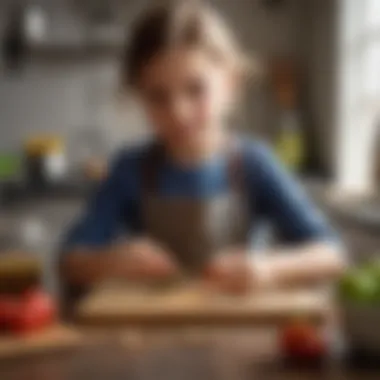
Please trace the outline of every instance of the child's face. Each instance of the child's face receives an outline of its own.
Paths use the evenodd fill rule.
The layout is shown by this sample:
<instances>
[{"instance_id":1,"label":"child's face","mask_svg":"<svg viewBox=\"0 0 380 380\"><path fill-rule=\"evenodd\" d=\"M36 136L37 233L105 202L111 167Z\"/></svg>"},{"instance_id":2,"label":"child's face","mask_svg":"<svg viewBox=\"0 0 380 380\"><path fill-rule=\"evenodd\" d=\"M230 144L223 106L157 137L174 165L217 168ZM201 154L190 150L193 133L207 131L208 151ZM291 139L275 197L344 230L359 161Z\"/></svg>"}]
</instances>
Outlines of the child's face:
<instances>
[{"instance_id":1,"label":"child's face","mask_svg":"<svg viewBox=\"0 0 380 380\"><path fill-rule=\"evenodd\" d=\"M232 97L232 76L229 69L221 63L214 61L204 51L187 49L188 50L173 50L161 54L151 61L142 72L141 85L141 96L148 116L157 135L168 143L181 145L188 144L197 144L223 125L223 121L229 110Z\"/></svg>"}]
</instances>

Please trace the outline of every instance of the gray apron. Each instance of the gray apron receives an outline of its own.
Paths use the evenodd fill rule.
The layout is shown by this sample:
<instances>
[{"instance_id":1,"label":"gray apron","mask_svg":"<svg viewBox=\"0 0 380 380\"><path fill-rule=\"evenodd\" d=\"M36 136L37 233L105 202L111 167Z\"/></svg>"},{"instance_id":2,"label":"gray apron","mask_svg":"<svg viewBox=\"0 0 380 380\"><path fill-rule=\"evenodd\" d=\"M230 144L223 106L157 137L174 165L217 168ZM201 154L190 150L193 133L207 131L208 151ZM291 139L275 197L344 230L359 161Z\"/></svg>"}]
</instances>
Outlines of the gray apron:
<instances>
[{"instance_id":1,"label":"gray apron","mask_svg":"<svg viewBox=\"0 0 380 380\"><path fill-rule=\"evenodd\" d=\"M182 269L190 274L198 274L216 253L222 249L247 245L250 225L248 216L249 212L248 199L245 190L242 156L237 144L232 144L227 151L227 168L229 183L227 191L222 194L204 199L198 199L179 197L169 197L161 196L158 191L158 184L160 169L165 163L164 149L158 145L152 147L143 164L143 172L142 183L143 187L142 206L142 219L146 235L154 239L168 249Z\"/></svg>"},{"instance_id":2,"label":"gray apron","mask_svg":"<svg viewBox=\"0 0 380 380\"><path fill-rule=\"evenodd\" d=\"M245 247L249 242L250 223L249 212L248 197L246 193L247 188L245 181L241 154L236 143L231 145L227 152L227 167L229 182L228 191L223 194L202 200L198 199L160 196L158 190L158 182L160 170L165 163L164 149L155 144L149 151L143 163L142 182L142 219L145 234L165 246L173 254L173 258L188 275L197 275L204 267L221 249L235 247ZM88 289L83 289L66 284L63 288L63 307L62 311L65 318L70 318L74 303L86 293Z\"/></svg>"}]
</instances>

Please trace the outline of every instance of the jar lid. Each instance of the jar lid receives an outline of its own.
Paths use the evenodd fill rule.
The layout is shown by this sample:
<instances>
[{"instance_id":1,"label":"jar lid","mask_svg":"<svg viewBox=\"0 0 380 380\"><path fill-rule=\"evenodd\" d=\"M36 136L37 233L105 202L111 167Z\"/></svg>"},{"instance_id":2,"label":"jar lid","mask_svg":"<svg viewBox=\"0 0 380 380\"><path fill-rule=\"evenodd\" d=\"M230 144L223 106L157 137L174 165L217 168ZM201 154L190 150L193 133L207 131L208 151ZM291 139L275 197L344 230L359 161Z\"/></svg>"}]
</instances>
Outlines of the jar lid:
<instances>
[{"instance_id":1,"label":"jar lid","mask_svg":"<svg viewBox=\"0 0 380 380\"><path fill-rule=\"evenodd\" d=\"M62 139L58 137L52 136L39 136L28 139L25 145L25 150L28 155L35 156L39 156L54 153L62 152L64 148L64 143Z\"/></svg>"}]
</instances>

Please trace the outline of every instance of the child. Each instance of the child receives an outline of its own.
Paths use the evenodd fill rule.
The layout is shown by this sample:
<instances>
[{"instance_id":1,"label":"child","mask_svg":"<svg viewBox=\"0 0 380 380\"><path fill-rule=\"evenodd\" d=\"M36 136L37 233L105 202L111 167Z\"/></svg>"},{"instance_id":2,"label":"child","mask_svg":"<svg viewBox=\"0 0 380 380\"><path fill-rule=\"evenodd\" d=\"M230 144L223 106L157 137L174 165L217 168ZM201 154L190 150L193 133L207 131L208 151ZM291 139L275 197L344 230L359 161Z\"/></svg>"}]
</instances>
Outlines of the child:
<instances>
[{"instance_id":1,"label":"child","mask_svg":"<svg viewBox=\"0 0 380 380\"><path fill-rule=\"evenodd\" d=\"M132 33L122 66L122 88L133 90L145 109L154 135L153 141L129 148L119 154L112 167L108 178L102 185L83 218L69 233L62 257L62 272L67 282L79 286L87 286L109 277L148 279L165 279L183 273L202 277L226 291L244 291L257 287L327 279L339 275L345 262L323 219L307 200L293 180L276 161L268 149L256 142L234 136L227 129L227 120L233 109L234 102L246 77L246 59L224 22L213 10L204 5L177 1L174 5L153 7L139 19ZM255 255L249 243L258 223L268 219L280 233L287 248L269 255ZM124 242L116 239L121 228L129 234Z\"/></svg>"}]
</instances>

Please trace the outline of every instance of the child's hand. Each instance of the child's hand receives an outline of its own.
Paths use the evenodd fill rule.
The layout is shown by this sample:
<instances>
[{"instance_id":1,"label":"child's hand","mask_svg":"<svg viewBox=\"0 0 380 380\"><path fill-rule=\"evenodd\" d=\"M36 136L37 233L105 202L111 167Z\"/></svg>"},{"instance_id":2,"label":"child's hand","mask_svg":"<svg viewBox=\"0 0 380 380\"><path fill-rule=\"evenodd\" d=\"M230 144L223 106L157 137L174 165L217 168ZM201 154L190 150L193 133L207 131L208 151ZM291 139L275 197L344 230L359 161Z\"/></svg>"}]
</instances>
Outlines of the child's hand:
<instances>
[{"instance_id":1,"label":"child's hand","mask_svg":"<svg viewBox=\"0 0 380 380\"><path fill-rule=\"evenodd\" d=\"M119 257L120 259L116 265L120 265L120 272L123 277L140 280L161 280L175 277L179 271L178 267L165 249L158 244L148 239L138 239L117 247L115 252Z\"/></svg>"},{"instance_id":2,"label":"child's hand","mask_svg":"<svg viewBox=\"0 0 380 380\"><path fill-rule=\"evenodd\" d=\"M227 250L229 251L222 252L213 259L205 268L204 275L205 280L212 286L224 292L235 293L239 294L248 292L258 286L256 273L246 253L240 250Z\"/></svg>"}]
</instances>

